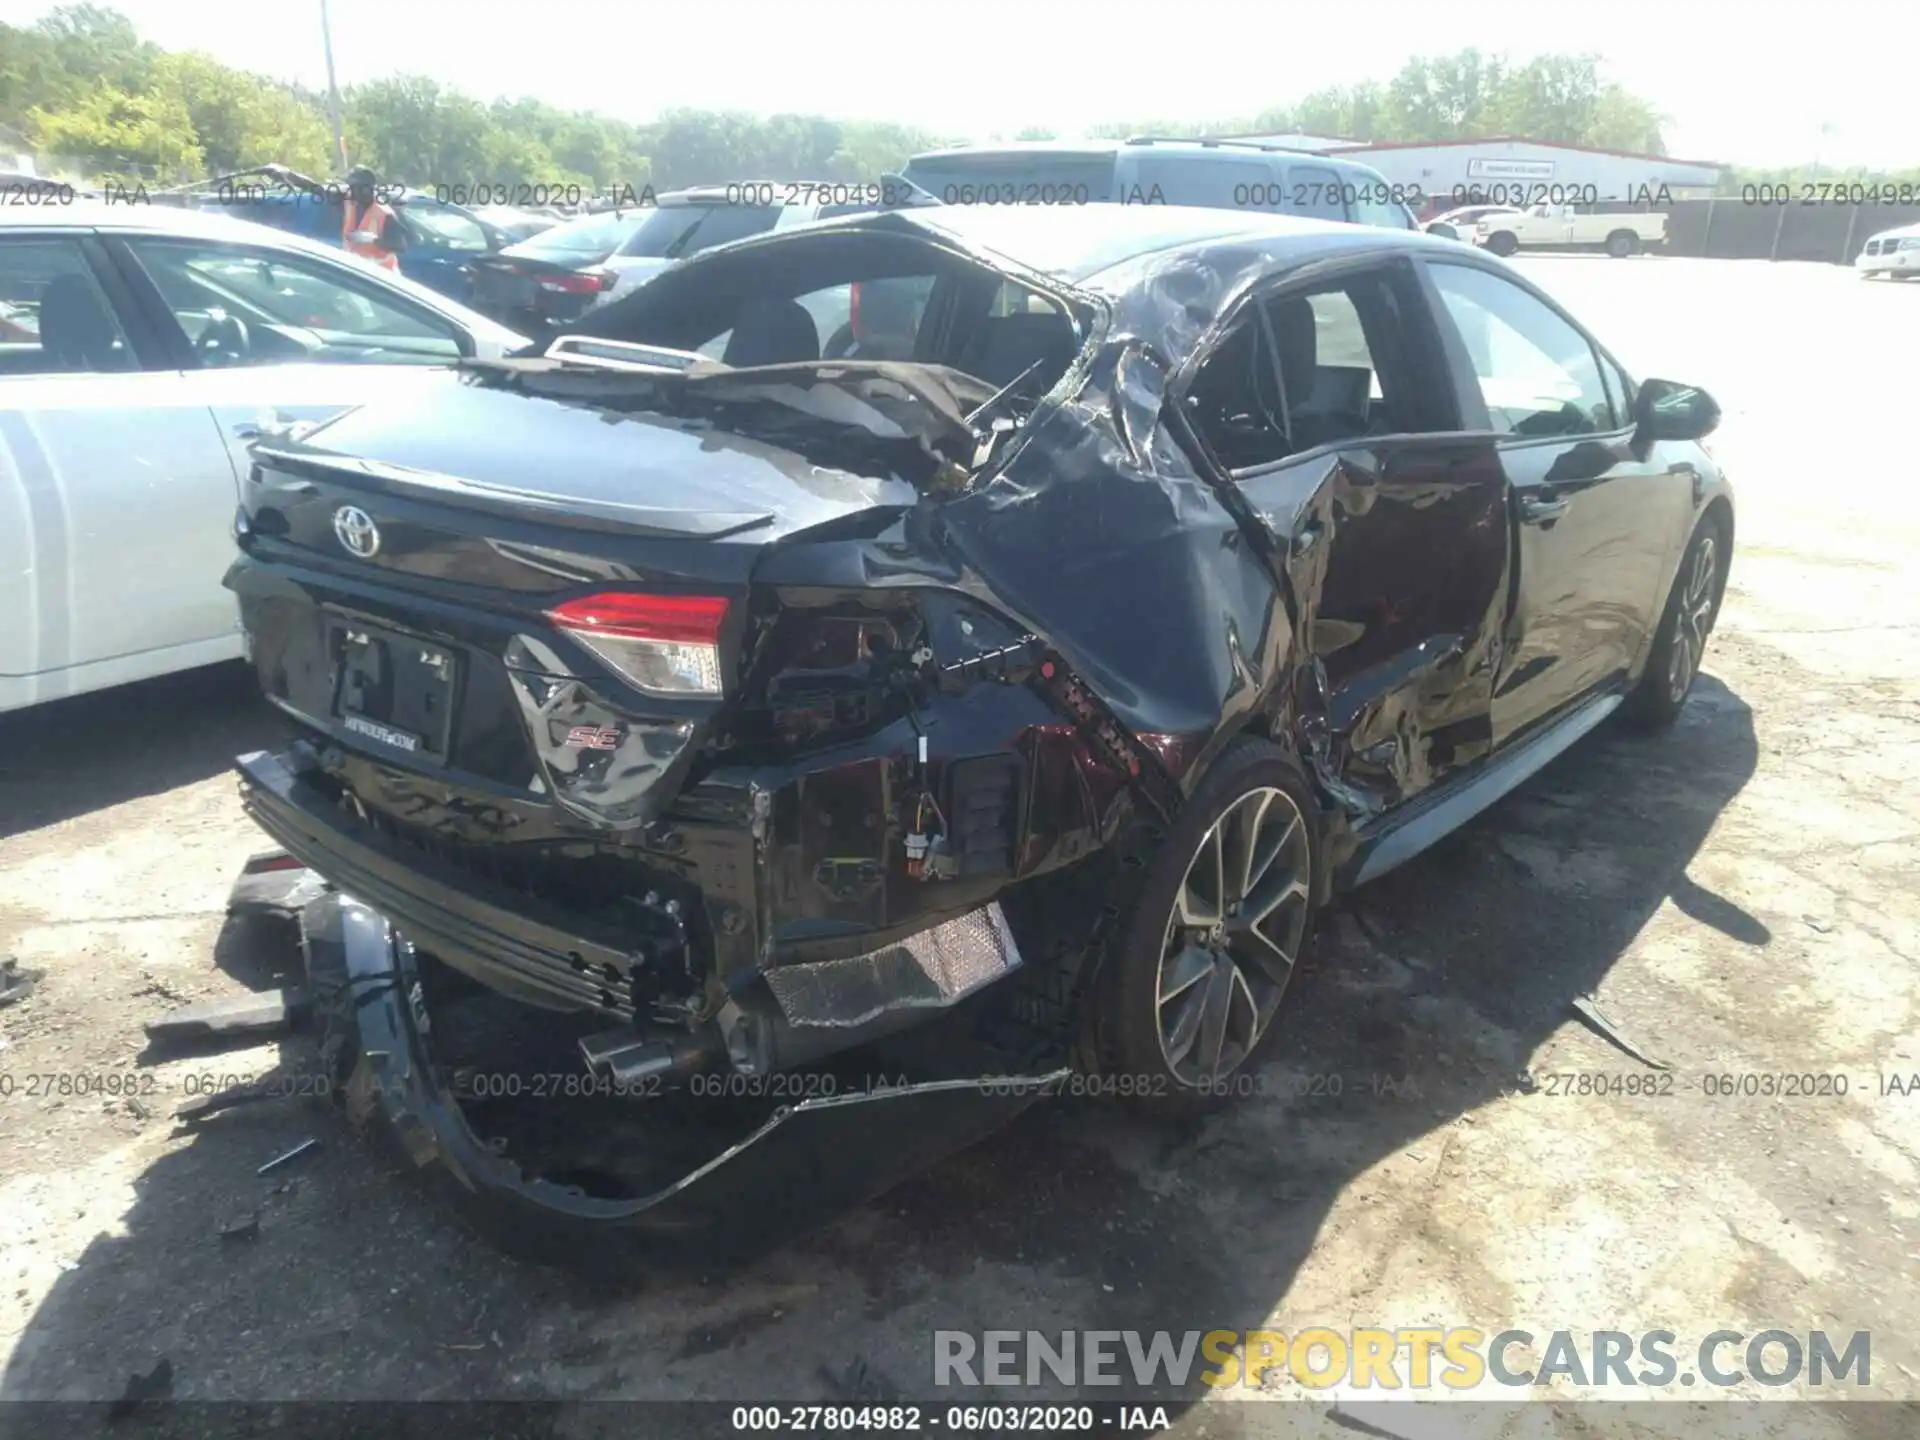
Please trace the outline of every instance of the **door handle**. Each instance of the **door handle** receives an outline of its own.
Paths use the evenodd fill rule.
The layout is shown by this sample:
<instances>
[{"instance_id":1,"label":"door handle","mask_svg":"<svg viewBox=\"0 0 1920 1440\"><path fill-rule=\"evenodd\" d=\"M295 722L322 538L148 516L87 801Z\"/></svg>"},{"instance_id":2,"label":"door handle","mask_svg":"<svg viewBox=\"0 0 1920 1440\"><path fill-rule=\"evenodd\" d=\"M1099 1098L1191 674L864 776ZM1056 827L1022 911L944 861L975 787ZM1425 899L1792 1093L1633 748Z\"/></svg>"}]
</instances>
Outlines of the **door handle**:
<instances>
[{"instance_id":1,"label":"door handle","mask_svg":"<svg viewBox=\"0 0 1920 1440\"><path fill-rule=\"evenodd\" d=\"M1534 524L1548 523L1562 517L1568 509L1570 502L1566 497L1551 498L1534 495L1525 495L1520 500L1521 517L1525 523Z\"/></svg>"}]
</instances>

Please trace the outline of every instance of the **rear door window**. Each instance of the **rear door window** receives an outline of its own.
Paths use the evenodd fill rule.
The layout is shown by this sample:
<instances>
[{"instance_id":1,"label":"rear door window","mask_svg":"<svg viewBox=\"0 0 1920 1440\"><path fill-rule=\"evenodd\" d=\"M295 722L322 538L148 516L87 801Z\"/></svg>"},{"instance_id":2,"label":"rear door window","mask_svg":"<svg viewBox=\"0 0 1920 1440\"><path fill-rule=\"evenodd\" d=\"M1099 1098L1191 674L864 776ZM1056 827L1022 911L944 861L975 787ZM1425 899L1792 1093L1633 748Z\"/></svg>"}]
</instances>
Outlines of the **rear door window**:
<instances>
[{"instance_id":1,"label":"rear door window","mask_svg":"<svg viewBox=\"0 0 1920 1440\"><path fill-rule=\"evenodd\" d=\"M1457 418L1440 410L1421 381L1421 357L1433 349L1425 307L1405 272L1383 268L1312 288L1269 296L1246 308L1218 347L1196 372L1183 398L1188 417L1225 469L1252 469L1314 448L1392 434L1424 433L1457 428Z\"/></svg>"},{"instance_id":2,"label":"rear door window","mask_svg":"<svg viewBox=\"0 0 1920 1440\"><path fill-rule=\"evenodd\" d=\"M0 239L0 375L126 371L138 366L110 302L98 284L77 240L67 239Z\"/></svg>"}]
</instances>

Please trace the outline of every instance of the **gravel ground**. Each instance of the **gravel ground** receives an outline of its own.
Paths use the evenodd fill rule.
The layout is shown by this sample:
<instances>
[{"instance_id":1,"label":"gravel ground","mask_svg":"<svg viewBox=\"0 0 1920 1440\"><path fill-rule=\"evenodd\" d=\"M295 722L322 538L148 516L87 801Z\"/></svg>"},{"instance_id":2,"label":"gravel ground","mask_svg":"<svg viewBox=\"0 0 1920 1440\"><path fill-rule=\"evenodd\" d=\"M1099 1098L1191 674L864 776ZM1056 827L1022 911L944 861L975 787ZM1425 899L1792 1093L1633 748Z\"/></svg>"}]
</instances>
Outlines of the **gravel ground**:
<instances>
[{"instance_id":1,"label":"gravel ground","mask_svg":"<svg viewBox=\"0 0 1920 1440\"><path fill-rule=\"evenodd\" d=\"M1872 1378L1829 1396L1914 1399L1920 1335L1920 1092L1916 1013L1920 952L1920 483L1900 458L1920 291L1825 267L1713 261L1545 259L1523 262L1645 373L1705 384L1727 408L1715 448L1737 486L1741 528L1731 587L1700 687L1676 731L1650 742L1603 730L1465 830L1329 916L1262 1074L1265 1093L1190 1127L1151 1124L1091 1103L1059 1101L747 1272L622 1288L509 1261L475 1239L323 1104L295 1098L247 1108L189 1134L168 1118L196 1081L272 1069L278 1045L171 1058L147 1050L141 1026L176 1004L260 985L290 954L223 926L222 903L240 862L262 842L240 815L228 757L274 741L277 725L238 672L208 671L0 719L0 951L45 974L36 994L0 1012L0 1275L0 1397L101 1400L165 1356L179 1398L753 1398L931 1397L934 1329L1225 1329L1419 1325L1678 1332L1681 1352L1712 1330L1872 1331ZM1572 1431L1543 1428L1548 1403L1617 1393L1560 1382L1528 1392L1485 1386L1475 1396L1534 1404L1472 1413L1474 1434L1696 1435L1732 1412L1679 1406L1594 1409ZM1635 1043L1674 1068L1670 1096L1555 1094L1551 1073L1652 1074L1570 1016L1569 1001L1588 991ZM1176 1433L1352 1434L1358 1422L1316 1406L1172 1408ZM1911 1435L1884 1408L1787 1406L1740 1412L1738 1434ZM1845 1095L1709 1095L1704 1076L1844 1075ZM27 1094L32 1076L145 1075L143 1096ZM1786 1387L1668 1388L1671 1399L1816 1396L1804 1379ZM310 1135L321 1147L265 1178L255 1168ZM1259 1399L1306 1395L1274 1371ZM251 1216L255 1238L222 1240L222 1224Z\"/></svg>"}]
</instances>

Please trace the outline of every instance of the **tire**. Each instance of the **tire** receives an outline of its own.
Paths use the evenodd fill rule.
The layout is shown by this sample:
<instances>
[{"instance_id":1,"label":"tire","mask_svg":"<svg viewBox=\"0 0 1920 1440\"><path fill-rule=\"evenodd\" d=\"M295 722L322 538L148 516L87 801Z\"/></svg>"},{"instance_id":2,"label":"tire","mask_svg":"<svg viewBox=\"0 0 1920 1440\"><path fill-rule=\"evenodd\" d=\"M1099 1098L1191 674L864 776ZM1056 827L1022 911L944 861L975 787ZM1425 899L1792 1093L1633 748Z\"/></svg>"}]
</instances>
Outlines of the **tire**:
<instances>
[{"instance_id":1,"label":"tire","mask_svg":"<svg viewBox=\"0 0 1920 1440\"><path fill-rule=\"evenodd\" d=\"M1624 230L1618 230L1609 235L1606 242L1606 250L1608 255L1614 258L1627 258L1637 253L1640 248L1640 240L1637 234Z\"/></svg>"},{"instance_id":2,"label":"tire","mask_svg":"<svg viewBox=\"0 0 1920 1440\"><path fill-rule=\"evenodd\" d=\"M1495 255L1504 258L1512 255L1520 248L1517 238L1512 232L1500 231L1489 237L1485 248Z\"/></svg>"},{"instance_id":3,"label":"tire","mask_svg":"<svg viewBox=\"0 0 1920 1440\"><path fill-rule=\"evenodd\" d=\"M1656 733L1672 726L1683 709L1701 667L1705 647L1718 613L1729 557L1724 524L1712 516L1699 524L1684 554L1643 673L1622 707L1622 715L1634 729Z\"/></svg>"},{"instance_id":4,"label":"tire","mask_svg":"<svg viewBox=\"0 0 1920 1440\"><path fill-rule=\"evenodd\" d=\"M1115 1096L1157 1113L1180 1115L1212 1109L1247 1087L1247 1065L1271 1028L1311 934L1314 902L1321 892L1322 846L1314 798L1295 763L1276 744L1244 735L1231 742L1152 856L1102 967L1091 1017L1097 1093ZM1241 904L1248 895L1265 908L1257 918Z\"/></svg>"}]
</instances>

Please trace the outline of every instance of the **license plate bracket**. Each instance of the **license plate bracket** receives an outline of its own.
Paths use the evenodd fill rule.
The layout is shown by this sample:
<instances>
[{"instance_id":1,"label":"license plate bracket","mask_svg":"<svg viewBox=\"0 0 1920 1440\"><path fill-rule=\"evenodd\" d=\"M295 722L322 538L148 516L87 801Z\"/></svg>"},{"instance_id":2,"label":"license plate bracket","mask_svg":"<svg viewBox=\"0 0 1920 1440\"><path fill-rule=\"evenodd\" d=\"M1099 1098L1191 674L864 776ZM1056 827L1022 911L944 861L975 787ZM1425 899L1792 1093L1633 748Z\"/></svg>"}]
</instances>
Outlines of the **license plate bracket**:
<instances>
[{"instance_id":1,"label":"license plate bracket","mask_svg":"<svg viewBox=\"0 0 1920 1440\"><path fill-rule=\"evenodd\" d=\"M329 624L329 650L336 666L332 714L342 729L379 747L438 765L447 762L460 657L447 647L362 622L341 620Z\"/></svg>"}]
</instances>

